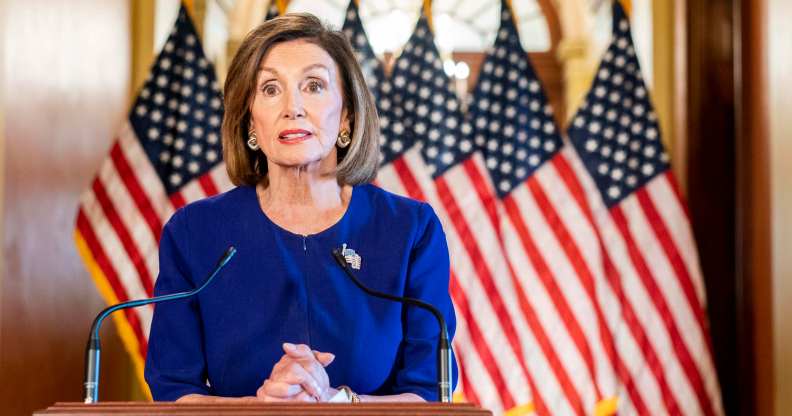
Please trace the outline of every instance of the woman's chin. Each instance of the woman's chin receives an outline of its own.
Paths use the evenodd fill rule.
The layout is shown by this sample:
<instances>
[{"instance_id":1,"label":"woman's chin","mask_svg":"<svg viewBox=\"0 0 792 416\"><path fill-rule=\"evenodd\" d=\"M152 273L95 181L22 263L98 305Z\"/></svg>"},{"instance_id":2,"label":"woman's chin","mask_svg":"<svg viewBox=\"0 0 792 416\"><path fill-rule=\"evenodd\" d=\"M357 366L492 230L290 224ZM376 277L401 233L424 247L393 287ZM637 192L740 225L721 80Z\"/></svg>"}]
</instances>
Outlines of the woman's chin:
<instances>
[{"instance_id":1,"label":"woman's chin","mask_svg":"<svg viewBox=\"0 0 792 416\"><path fill-rule=\"evenodd\" d=\"M306 170L310 171L318 169L322 164L322 158L315 156L311 157L311 156L306 155L302 157L291 157L273 161L273 163L284 169L292 170L293 169Z\"/></svg>"}]
</instances>

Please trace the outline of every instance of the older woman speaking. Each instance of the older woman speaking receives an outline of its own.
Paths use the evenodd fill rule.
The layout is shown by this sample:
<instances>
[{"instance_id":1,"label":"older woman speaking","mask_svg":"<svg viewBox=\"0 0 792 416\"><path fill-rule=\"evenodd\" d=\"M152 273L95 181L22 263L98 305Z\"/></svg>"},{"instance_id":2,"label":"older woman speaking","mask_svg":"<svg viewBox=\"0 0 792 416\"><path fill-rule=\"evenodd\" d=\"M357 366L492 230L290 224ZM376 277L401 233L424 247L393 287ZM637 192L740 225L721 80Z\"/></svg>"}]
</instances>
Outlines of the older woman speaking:
<instances>
[{"instance_id":1,"label":"older woman speaking","mask_svg":"<svg viewBox=\"0 0 792 416\"><path fill-rule=\"evenodd\" d=\"M239 252L215 283L196 298L157 306L152 324L145 374L155 400L208 401L249 400L280 401L408 401L435 400L437 324L429 313L365 295L334 262L332 250L344 247L360 280L376 291L422 299L438 307L454 333L455 317L448 291L450 261L442 226L429 205L388 193L372 185L379 159L377 113L359 66L343 33L326 29L316 17L293 13L264 23L248 35L231 63L225 86L225 116L222 125L224 157L234 190L180 208L165 226L160 243L160 272L155 289L156 295L188 290L200 285L218 253L233 244Z\"/></svg>"}]
</instances>

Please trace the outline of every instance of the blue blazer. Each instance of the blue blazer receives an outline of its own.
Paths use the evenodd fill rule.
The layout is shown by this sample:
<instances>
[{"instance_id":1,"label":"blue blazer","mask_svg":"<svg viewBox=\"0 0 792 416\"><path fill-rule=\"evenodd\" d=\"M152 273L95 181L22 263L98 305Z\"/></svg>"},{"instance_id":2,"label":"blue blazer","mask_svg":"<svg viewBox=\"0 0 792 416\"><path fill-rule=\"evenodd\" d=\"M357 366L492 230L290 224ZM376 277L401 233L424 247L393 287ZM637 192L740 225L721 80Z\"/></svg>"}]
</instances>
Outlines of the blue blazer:
<instances>
[{"instance_id":1,"label":"blue blazer","mask_svg":"<svg viewBox=\"0 0 792 416\"><path fill-rule=\"evenodd\" d=\"M244 186L188 205L176 212L164 228L160 244L160 271L155 288L155 296L199 287L229 244L239 250L218 278L197 297L158 305L155 310L148 347L145 375L155 400L173 400L192 393L232 397L254 395L283 353L281 345L285 342L308 344L313 349L337 355L335 361L326 369L332 386L347 385L360 394L386 395L412 392L428 400L437 400L436 367L437 322L428 312L366 295L348 279L332 258L332 250L345 244L360 256L361 262L357 275L370 288L392 294L419 298L438 307L447 321L450 337L455 333L455 314L448 290L450 270L447 243L440 223L430 205L394 195L372 185L355 186L347 211L339 222L317 234L302 236L280 228L261 211L254 187ZM454 360L454 384L458 377Z\"/></svg>"}]
</instances>

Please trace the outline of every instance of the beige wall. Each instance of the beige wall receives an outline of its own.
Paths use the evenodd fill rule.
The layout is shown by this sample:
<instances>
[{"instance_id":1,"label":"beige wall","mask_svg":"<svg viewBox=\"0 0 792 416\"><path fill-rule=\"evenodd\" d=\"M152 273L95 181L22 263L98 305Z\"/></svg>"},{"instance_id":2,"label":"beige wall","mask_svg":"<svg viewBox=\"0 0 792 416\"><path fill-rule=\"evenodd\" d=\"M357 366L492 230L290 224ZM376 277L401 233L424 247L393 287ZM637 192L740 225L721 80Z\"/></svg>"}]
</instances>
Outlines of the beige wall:
<instances>
[{"instance_id":1,"label":"beige wall","mask_svg":"<svg viewBox=\"0 0 792 416\"><path fill-rule=\"evenodd\" d=\"M0 144L5 148L0 154L2 201L2 285L0 289L0 412L4 415L28 414L58 401L80 401L82 393L84 347L91 319L104 305L86 270L79 259L72 238L78 197L90 183L126 115L130 76L130 18L128 0L1 0L5 20L0 27L3 44L0 72L0 88L4 95L0 112L4 119ZM103 330L102 400L130 400L136 379L111 321Z\"/></svg>"},{"instance_id":2,"label":"beige wall","mask_svg":"<svg viewBox=\"0 0 792 416\"><path fill-rule=\"evenodd\" d=\"M792 48L790 44L792 37L792 3L788 0L768 0L768 64L769 72L768 85L769 93L771 202L772 252L773 263L772 272L774 354L775 374L775 414L780 415L790 414L788 409L792 409L792 256L790 252L792 248L792 73Z\"/></svg>"}]
</instances>

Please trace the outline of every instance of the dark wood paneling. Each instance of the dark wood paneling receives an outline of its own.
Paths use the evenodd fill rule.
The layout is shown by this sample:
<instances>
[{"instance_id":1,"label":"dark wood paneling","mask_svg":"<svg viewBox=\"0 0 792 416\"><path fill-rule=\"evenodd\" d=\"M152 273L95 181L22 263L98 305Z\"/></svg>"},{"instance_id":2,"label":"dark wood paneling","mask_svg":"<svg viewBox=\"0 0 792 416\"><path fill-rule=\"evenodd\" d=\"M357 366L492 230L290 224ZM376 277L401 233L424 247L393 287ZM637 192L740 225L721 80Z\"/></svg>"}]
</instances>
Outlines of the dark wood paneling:
<instances>
[{"instance_id":1,"label":"dark wood paneling","mask_svg":"<svg viewBox=\"0 0 792 416\"><path fill-rule=\"evenodd\" d=\"M81 401L85 339L92 317L104 305L77 254L72 236L78 198L95 173L126 113L129 72L129 16L127 0L84 0L79 2L10 0L5 2L3 75L6 100L4 104L6 147L4 165L3 271L0 332L0 401L3 414L28 414L58 401ZM112 324L108 322L104 335L102 399L128 400L134 396L137 382Z\"/></svg>"},{"instance_id":2,"label":"dark wood paneling","mask_svg":"<svg viewBox=\"0 0 792 416\"><path fill-rule=\"evenodd\" d=\"M737 139L737 220L738 332L745 335L739 338L738 344L741 354L738 364L739 374L745 379L744 399L740 405L740 414L746 414L773 415L773 399L772 290L770 220L769 137L767 96L767 25L765 0L742 0L736 5L741 29L736 37L739 60L738 64L737 105L738 134Z\"/></svg>"},{"instance_id":3,"label":"dark wood paneling","mask_svg":"<svg viewBox=\"0 0 792 416\"><path fill-rule=\"evenodd\" d=\"M688 181L688 193L692 225L697 242L706 288L715 362L721 387L724 406L727 414L736 414L745 399L740 393L747 387L737 365L741 352L736 340L745 335L740 333L737 304L738 299L737 284L735 234L736 215L735 168L736 131L735 126L735 61L733 37L739 29L733 18L734 3L741 0L687 0L687 7L687 118L686 125Z\"/></svg>"}]
</instances>

